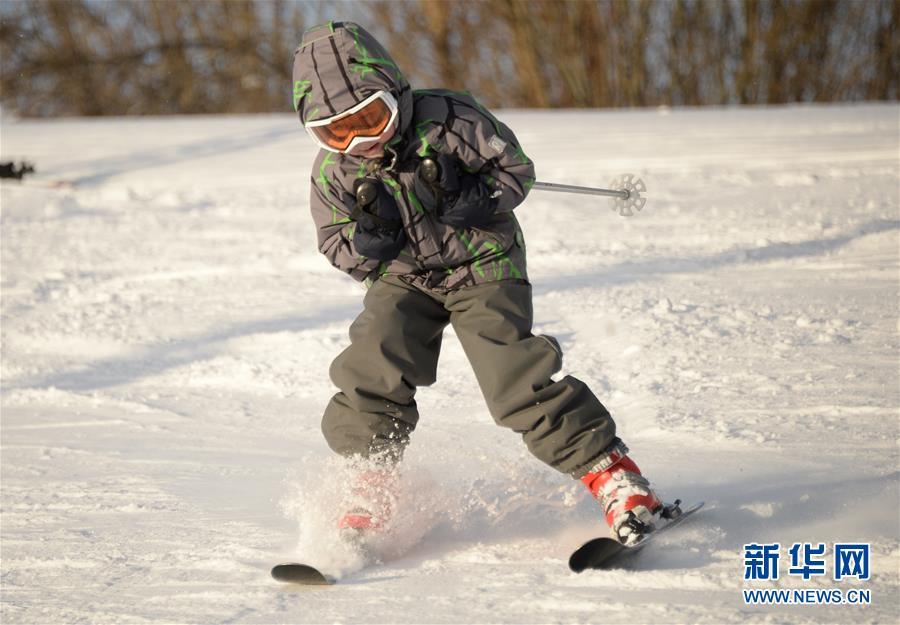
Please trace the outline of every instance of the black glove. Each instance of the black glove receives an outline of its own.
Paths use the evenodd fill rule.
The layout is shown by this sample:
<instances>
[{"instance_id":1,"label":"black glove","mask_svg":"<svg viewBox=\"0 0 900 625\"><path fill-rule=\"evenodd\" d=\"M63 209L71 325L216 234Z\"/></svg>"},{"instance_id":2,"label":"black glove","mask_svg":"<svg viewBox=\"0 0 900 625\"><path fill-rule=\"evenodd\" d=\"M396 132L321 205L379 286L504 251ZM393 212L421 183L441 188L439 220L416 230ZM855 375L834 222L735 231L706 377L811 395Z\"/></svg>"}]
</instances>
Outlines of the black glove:
<instances>
[{"instance_id":1,"label":"black glove","mask_svg":"<svg viewBox=\"0 0 900 625\"><path fill-rule=\"evenodd\" d=\"M456 228L465 228L482 226L489 222L497 208L497 202L491 195L491 191L481 180L478 174L460 173L457 168L458 160L451 155L439 154L432 158L421 161L416 172L414 187L416 194L426 208L436 213L439 221Z\"/></svg>"},{"instance_id":2,"label":"black glove","mask_svg":"<svg viewBox=\"0 0 900 625\"><path fill-rule=\"evenodd\" d=\"M356 249L361 255L379 260L394 260L406 244L406 238L399 210L395 201L382 182L373 178L358 179L354 184L355 204L350 216L358 224L353 240Z\"/></svg>"}]
</instances>

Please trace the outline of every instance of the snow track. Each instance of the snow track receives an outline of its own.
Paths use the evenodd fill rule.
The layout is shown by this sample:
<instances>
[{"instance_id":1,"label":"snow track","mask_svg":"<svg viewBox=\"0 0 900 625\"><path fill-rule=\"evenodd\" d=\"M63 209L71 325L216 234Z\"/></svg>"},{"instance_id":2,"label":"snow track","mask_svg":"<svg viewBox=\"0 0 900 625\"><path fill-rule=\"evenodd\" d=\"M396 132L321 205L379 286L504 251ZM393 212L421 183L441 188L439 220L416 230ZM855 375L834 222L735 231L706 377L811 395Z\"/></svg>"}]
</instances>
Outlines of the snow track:
<instances>
[{"instance_id":1,"label":"snow track","mask_svg":"<svg viewBox=\"0 0 900 625\"><path fill-rule=\"evenodd\" d=\"M648 206L631 220L617 217L603 200L534 192L517 211L528 245L538 332L558 336L565 353L565 371L584 379L610 408L637 461L666 497L707 501L704 513L617 571L570 574L565 563L571 548L604 530L599 511L578 484L547 469L527 454L517 436L492 424L462 350L448 329L436 386L418 393L422 419L406 462L403 531L383 546L387 561L376 568L336 556L327 513L334 505L329 481L341 476L318 430L322 409L333 391L326 373L361 305L362 290L319 257L306 203L313 150L291 116L157 118L31 122L2 119L2 159L33 159L40 175L33 182L0 184L2 219L2 616L3 623L274 622L520 623L623 622L672 622L895 622L898 616L900 428L898 289L900 274L900 109L894 105L605 112L505 112L544 181L601 186L620 173L633 172L647 181ZM872 606L745 606L742 599L742 544L753 542L871 542L873 577L861 587L872 589ZM268 579L268 568L281 559L329 558L342 583L313 591L281 587ZM835 588L831 579L795 580L783 571L781 580L755 587ZM71 187L41 187L40 181L70 180Z\"/></svg>"}]
</instances>

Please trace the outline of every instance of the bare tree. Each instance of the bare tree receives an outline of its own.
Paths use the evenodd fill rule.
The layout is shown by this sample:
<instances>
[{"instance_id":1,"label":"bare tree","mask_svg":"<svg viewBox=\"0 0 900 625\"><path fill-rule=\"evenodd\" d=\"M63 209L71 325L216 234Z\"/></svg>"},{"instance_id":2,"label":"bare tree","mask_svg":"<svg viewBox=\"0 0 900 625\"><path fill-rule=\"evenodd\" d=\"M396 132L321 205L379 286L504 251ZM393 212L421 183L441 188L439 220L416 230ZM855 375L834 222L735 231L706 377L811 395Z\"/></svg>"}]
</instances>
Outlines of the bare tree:
<instances>
[{"instance_id":1,"label":"bare tree","mask_svg":"<svg viewBox=\"0 0 900 625\"><path fill-rule=\"evenodd\" d=\"M900 45L897 40L900 0L381 0L340 2L279 0L107 0L23 0L0 3L0 94L5 106L33 116L248 112L290 110L291 54L307 25L333 19L357 19L383 40L415 87L442 87L469 90L490 106L549 107L602 107L897 99L900 86Z\"/></svg>"}]
</instances>

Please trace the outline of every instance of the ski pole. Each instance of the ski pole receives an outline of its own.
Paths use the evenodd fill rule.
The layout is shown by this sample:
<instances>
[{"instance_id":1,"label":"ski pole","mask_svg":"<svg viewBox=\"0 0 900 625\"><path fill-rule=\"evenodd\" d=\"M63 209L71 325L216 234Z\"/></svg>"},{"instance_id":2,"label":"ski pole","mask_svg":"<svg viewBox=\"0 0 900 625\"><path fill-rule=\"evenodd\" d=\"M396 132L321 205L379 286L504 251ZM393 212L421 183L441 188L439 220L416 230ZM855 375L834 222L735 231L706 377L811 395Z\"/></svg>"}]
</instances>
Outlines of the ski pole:
<instances>
[{"instance_id":1,"label":"ski pole","mask_svg":"<svg viewBox=\"0 0 900 625\"><path fill-rule=\"evenodd\" d=\"M592 195L610 197L612 201L612 209L622 216L632 216L635 210L640 211L646 203L646 199L640 195L646 191L646 186L641 178L635 179L634 174L625 174L615 179L610 183L611 189L598 188L536 181L531 188L541 190ZM433 182L440 177L439 165L432 158L424 158L420 165L420 171L424 179L429 182Z\"/></svg>"},{"instance_id":2,"label":"ski pole","mask_svg":"<svg viewBox=\"0 0 900 625\"><path fill-rule=\"evenodd\" d=\"M531 189L539 189L543 191L555 191L559 193L580 193L584 195L599 195L612 198L612 209L624 217L631 217L636 210L641 210L647 202L647 198L641 197L641 193L647 192L647 186L641 178L635 179L634 174L625 174L613 180L609 185L613 189L602 189L595 187L581 187L570 184L560 184L556 182L535 182ZM440 177L440 167L433 159L425 158L419 166L423 178L429 182L433 182Z\"/></svg>"},{"instance_id":3,"label":"ski pole","mask_svg":"<svg viewBox=\"0 0 900 625\"><path fill-rule=\"evenodd\" d=\"M598 188L536 181L533 185L533 189L549 191L601 196L612 198L612 209L622 216L632 216L635 210L640 211L646 203L646 199L640 195L646 191L646 186L641 178L635 179L632 174L626 174L615 179L610 183L611 189Z\"/></svg>"},{"instance_id":4,"label":"ski pole","mask_svg":"<svg viewBox=\"0 0 900 625\"><path fill-rule=\"evenodd\" d=\"M628 191L571 185L536 181L533 186L534 189L581 194L614 197L624 199L628 199L630 195Z\"/></svg>"}]
</instances>

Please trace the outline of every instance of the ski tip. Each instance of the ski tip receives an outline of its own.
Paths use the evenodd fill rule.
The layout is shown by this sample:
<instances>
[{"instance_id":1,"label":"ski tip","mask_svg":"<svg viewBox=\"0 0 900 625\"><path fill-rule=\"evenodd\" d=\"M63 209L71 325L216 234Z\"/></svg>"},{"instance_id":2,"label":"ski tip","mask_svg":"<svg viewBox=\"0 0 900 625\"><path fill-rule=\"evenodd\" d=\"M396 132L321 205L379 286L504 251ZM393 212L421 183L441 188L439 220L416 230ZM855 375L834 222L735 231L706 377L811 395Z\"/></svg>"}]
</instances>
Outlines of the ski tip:
<instances>
[{"instance_id":1,"label":"ski tip","mask_svg":"<svg viewBox=\"0 0 900 625\"><path fill-rule=\"evenodd\" d=\"M578 549L572 553L569 559L569 566L570 570L576 573L580 573L588 569L601 568L603 564L627 548L620 543L610 537L601 537L590 540L584 544Z\"/></svg>"},{"instance_id":2,"label":"ski tip","mask_svg":"<svg viewBox=\"0 0 900 625\"><path fill-rule=\"evenodd\" d=\"M324 574L317 569L308 565L297 563L283 563L272 568L271 575L277 581L302 585L332 585L336 583L336 579Z\"/></svg>"}]
</instances>

